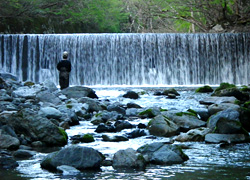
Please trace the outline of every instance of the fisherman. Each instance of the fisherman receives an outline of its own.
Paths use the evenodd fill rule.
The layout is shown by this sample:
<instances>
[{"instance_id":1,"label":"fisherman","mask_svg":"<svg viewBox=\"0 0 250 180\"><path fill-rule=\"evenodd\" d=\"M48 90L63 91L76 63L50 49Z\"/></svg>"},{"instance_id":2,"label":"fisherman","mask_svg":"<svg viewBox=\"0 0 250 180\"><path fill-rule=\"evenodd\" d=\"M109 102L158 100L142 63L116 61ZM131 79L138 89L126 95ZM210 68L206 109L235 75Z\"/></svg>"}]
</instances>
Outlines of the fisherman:
<instances>
[{"instance_id":1,"label":"fisherman","mask_svg":"<svg viewBox=\"0 0 250 180\"><path fill-rule=\"evenodd\" d=\"M68 53L69 52L65 51L63 53L63 60L62 60L57 64L57 68L59 71L59 79L60 89L62 90L68 87L69 87L69 75L71 71L71 63L68 59Z\"/></svg>"}]
</instances>

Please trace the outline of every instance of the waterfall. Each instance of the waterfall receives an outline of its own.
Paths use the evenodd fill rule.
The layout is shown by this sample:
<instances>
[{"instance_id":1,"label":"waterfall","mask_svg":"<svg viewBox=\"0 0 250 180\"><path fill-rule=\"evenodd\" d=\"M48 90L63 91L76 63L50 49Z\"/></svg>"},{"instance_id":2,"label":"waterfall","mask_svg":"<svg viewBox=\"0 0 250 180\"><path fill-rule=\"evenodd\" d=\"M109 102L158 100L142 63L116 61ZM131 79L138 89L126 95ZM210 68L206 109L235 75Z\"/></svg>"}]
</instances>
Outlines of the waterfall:
<instances>
[{"instance_id":1,"label":"waterfall","mask_svg":"<svg viewBox=\"0 0 250 180\"><path fill-rule=\"evenodd\" d=\"M58 72L56 68L57 63L61 60L63 51L69 51L69 59L72 64L72 71L70 75L70 84L73 85L176 85L188 85L207 84L214 85L223 82L227 82L237 84L250 84L250 33L243 33L235 34L231 33L219 34L171 34L48 34L0 35L0 71L11 73L17 76L20 81L27 81L42 82L49 79L58 85Z\"/></svg>"}]
</instances>

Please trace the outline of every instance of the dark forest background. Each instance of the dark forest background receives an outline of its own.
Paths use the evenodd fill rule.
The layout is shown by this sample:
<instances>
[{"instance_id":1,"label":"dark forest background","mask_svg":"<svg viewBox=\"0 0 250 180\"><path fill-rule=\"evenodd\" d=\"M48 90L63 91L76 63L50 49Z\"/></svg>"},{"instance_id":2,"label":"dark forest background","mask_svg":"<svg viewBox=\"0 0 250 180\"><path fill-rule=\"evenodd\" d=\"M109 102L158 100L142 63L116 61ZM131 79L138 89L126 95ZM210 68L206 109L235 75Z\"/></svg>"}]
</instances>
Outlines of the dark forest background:
<instances>
[{"instance_id":1,"label":"dark forest background","mask_svg":"<svg viewBox=\"0 0 250 180\"><path fill-rule=\"evenodd\" d=\"M0 33L146 33L189 32L250 32L250 0L0 0Z\"/></svg>"}]
</instances>

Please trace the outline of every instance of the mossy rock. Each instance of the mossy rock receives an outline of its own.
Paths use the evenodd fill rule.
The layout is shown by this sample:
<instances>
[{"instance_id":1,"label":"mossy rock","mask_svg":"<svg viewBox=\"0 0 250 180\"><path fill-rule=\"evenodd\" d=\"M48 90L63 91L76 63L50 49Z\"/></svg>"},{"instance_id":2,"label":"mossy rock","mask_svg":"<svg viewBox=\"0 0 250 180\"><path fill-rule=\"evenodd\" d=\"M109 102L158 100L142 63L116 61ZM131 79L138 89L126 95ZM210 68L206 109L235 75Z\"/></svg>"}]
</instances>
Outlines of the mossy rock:
<instances>
[{"instance_id":1,"label":"mossy rock","mask_svg":"<svg viewBox=\"0 0 250 180\"><path fill-rule=\"evenodd\" d=\"M250 101L248 101L244 103L244 107L250 109Z\"/></svg>"},{"instance_id":2,"label":"mossy rock","mask_svg":"<svg viewBox=\"0 0 250 180\"><path fill-rule=\"evenodd\" d=\"M89 134L86 134L82 136L81 141L82 142L88 143L93 142L95 141L93 136Z\"/></svg>"},{"instance_id":3,"label":"mossy rock","mask_svg":"<svg viewBox=\"0 0 250 180\"><path fill-rule=\"evenodd\" d=\"M30 81L28 81L24 83L24 86L29 86L30 87L34 85L35 85L35 83Z\"/></svg>"},{"instance_id":4,"label":"mossy rock","mask_svg":"<svg viewBox=\"0 0 250 180\"><path fill-rule=\"evenodd\" d=\"M61 143L65 145L66 144L67 144L68 139L68 135L67 134L63 128L59 127L58 130L59 128L59 132L63 137L61 141L63 142Z\"/></svg>"},{"instance_id":5,"label":"mossy rock","mask_svg":"<svg viewBox=\"0 0 250 180\"><path fill-rule=\"evenodd\" d=\"M217 92L224 89L235 88L236 86L236 85L228 83L222 82L224 83L221 83L219 87L215 89L215 92Z\"/></svg>"},{"instance_id":6,"label":"mossy rock","mask_svg":"<svg viewBox=\"0 0 250 180\"><path fill-rule=\"evenodd\" d=\"M197 114L194 110L190 109L186 112L180 112L176 113L177 116L181 116L186 115L193 116L197 117Z\"/></svg>"},{"instance_id":7,"label":"mossy rock","mask_svg":"<svg viewBox=\"0 0 250 180\"><path fill-rule=\"evenodd\" d=\"M148 109L139 113L139 116L146 116L150 118L156 117L155 116L152 111L152 109Z\"/></svg>"},{"instance_id":8,"label":"mossy rock","mask_svg":"<svg viewBox=\"0 0 250 180\"><path fill-rule=\"evenodd\" d=\"M240 91L245 92L250 92L250 87L243 85L242 87L241 85Z\"/></svg>"},{"instance_id":9,"label":"mossy rock","mask_svg":"<svg viewBox=\"0 0 250 180\"><path fill-rule=\"evenodd\" d=\"M181 95L173 88L170 89L164 90L163 93L164 95L168 96L168 94L173 94L177 96Z\"/></svg>"},{"instance_id":10,"label":"mossy rock","mask_svg":"<svg viewBox=\"0 0 250 180\"><path fill-rule=\"evenodd\" d=\"M206 93L213 92L213 90L210 86L206 85L206 86L201 87L195 90L197 91L194 92L199 93Z\"/></svg>"}]
</instances>

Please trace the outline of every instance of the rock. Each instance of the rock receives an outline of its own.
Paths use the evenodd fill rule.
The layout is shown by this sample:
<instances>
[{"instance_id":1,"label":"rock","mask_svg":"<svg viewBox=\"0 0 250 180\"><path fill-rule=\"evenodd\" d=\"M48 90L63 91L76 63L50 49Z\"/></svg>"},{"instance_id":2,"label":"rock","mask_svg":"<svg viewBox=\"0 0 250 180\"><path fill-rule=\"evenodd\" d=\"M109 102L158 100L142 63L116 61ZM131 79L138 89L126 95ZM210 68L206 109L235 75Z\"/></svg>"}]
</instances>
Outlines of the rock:
<instances>
[{"instance_id":1,"label":"rock","mask_svg":"<svg viewBox=\"0 0 250 180\"><path fill-rule=\"evenodd\" d=\"M222 103L220 104L213 104L208 107L208 111L210 115L216 114L217 112L222 111L228 109L232 109L238 111L240 108L240 106L235 104L229 103Z\"/></svg>"},{"instance_id":2,"label":"rock","mask_svg":"<svg viewBox=\"0 0 250 180\"><path fill-rule=\"evenodd\" d=\"M110 136L108 135L102 135L103 141L113 142L128 141L129 139L127 137L119 135Z\"/></svg>"},{"instance_id":3,"label":"rock","mask_svg":"<svg viewBox=\"0 0 250 180\"><path fill-rule=\"evenodd\" d=\"M40 148L44 146L43 142L39 141L35 141L31 143L31 146L35 148Z\"/></svg>"},{"instance_id":4,"label":"rock","mask_svg":"<svg viewBox=\"0 0 250 180\"><path fill-rule=\"evenodd\" d=\"M155 91L153 95L155 96L159 96L164 95L163 92L157 91L156 92Z\"/></svg>"},{"instance_id":5,"label":"rock","mask_svg":"<svg viewBox=\"0 0 250 180\"><path fill-rule=\"evenodd\" d=\"M66 96L68 97L66 98L73 98L78 99L84 97L94 98L98 98L96 94L95 95L95 91L90 88L81 86L72 86L74 87L69 87L65 89L61 90L61 93L65 95Z\"/></svg>"},{"instance_id":6,"label":"rock","mask_svg":"<svg viewBox=\"0 0 250 180\"><path fill-rule=\"evenodd\" d=\"M224 30L224 28L219 24L218 24L214 26L210 32L213 33L217 33L225 31Z\"/></svg>"},{"instance_id":7,"label":"rock","mask_svg":"<svg viewBox=\"0 0 250 180\"><path fill-rule=\"evenodd\" d=\"M16 138L18 138L18 137L12 127L8 125L3 125L0 129L2 129L3 134L6 134Z\"/></svg>"},{"instance_id":8,"label":"rock","mask_svg":"<svg viewBox=\"0 0 250 180\"><path fill-rule=\"evenodd\" d=\"M137 129L135 130L134 130L131 132L126 134L128 138L137 138L138 137L145 136L148 134L144 131L146 130Z\"/></svg>"},{"instance_id":9,"label":"rock","mask_svg":"<svg viewBox=\"0 0 250 180\"><path fill-rule=\"evenodd\" d=\"M13 169L19 166L18 164L8 152L1 150L0 151L0 169ZM3 178L2 176L1 178Z\"/></svg>"},{"instance_id":10,"label":"rock","mask_svg":"<svg viewBox=\"0 0 250 180\"><path fill-rule=\"evenodd\" d=\"M54 94L48 91L43 91L39 92L36 96L36 97L40 102L44 102L51 103L55 105L59 105L61 102L61 100Z\"/></svg>"},{"instance_id":11,"label":"rock","mask_svg":"<svg viewBox=\"0 0 250 180\"><path fill-rule=\"evenodd\" d=\"M75 168L71 166L65 165L60 165L62 166L57 166L57 170L63 174L64 175L76 175L80 173L80 171Z\"/></svg>"},{"instance_id":12,"label":"rock","mask_svg":"<svg viewBox=\"0 0 250 180\"><path fill-rule=\"evenodd\" d=\"M173 122L166 117L162 116L163 115L159 115L157 116L149 122L148 127L149 125L149 131L151 135L160 136L168 137L171 136L175 135L179 133L179 127Z\"/></svg>"},{"instance_id":13,"label":"rock","mask_svg":"<svg viewBox=\"0 0 250 180\"><path fill-rule=\"evenodd\" d=\"M170 88L170 89L165 90L164 89L163 94L167 96L170 94L172 94L176 96L180 96L180 95L174 88Z\"/></svg>"},{"instance_id":14,"label":"rock","mask_svg":"<svg viewBox=\"0 0 250 180\"><path fill-rule=\"evenodd\" d=\"M38 113L40 115L44 116L48 118L60 119L62 117L62 113L58 110L56 108L50 107L43 107L43 109L42 107Z\"/></svg>"},{"instance_id":15,"label":"rock","mask_svg":"<svg viewBox=\"0 0 250 180\"><path fill-rule=\"evenodd\" d=\"M175 140L181 142L196 141L200 142L205 140L205 135L209 133L211 130L209 128L205 128L201 127L203 128L194 129L190 130L186 133L182 133L175 138Z\"/></svg>"},{"instance_id":16,"label":"rock","mask_svg":"<svg viewBox=\"0 0 250 180\"><path fill-rule=\"evenodd\" d=\"M130 129L134 127L132 124L127 121L121 120L119 120L115 122L114 126L116 127L116 131L120 131L124 129Z\"/></svg>"},{"instance_id":17,"label":"rock","mask_svg":"<svg viewBox=\"0 0 250 180\"><path fill-rule=\"evenodd\" d=\"M149 108L143 111L138 114L141 118L152 118L156 117L156 116L161 114L160 108L156 107L151 107L153 108Z\"/></svg>"},{"instance_id":18,"label":"rock","mask_svg":"<svg viewBox=\"0 0 250 180\"><path fill-rule=\"evenodd\" d=\"M133 91L128 91L127 93L122 96L125 98L136 99L140 98L139 97L138 93L137 93Z\"/></svg>"},{"instance_id":19,"label":"rock","mask_svg":"<svg viewBox=\"0 0 250 180\"><path fill-rule=\"evenodd\" d=\"M9 102L13 101L13 98L8 95L6 90L4 89L0 89L0 101L9 101Z\"/></svg>"},{"instance_id":20,"label":"rock","mask_svg":"<svg viewBox=\"0 0 250 180\"><path fill-rule=\"evenodd\" d=\"M107 106L107 110L110 112L114 111L118 113L123 115L123 117L126 113L126 110L118 105L114 104L109 105Z\"/></svg>"},{"instance_id":21,"label":"rock","mask_svg":"<svg viewBox=\"0 0 250 180\"><path fill-rule=\"evenodd\" d=\"M142 123L139 123L137 127L141 129L144 129L148 127L144 124Z\"/></svg>"},{"instance_id":22,"label":"rock","mask_svg":"<svg viewBox=\"0 0 250 180\"><path fill-rule=\"evenodd\" d=\"M135 103L130 103L132 102L128 103L127 104L127 108L141 108L141 106Z\"/></svg>"},{"instance_id":23,"label":"rock","mask_svg":"<svg viewBox=\"0 0 250 180\"><path fill-rule=\"evenodd\" d=\"M110 112L106 111L102 111L102 112L95 114L91 119L91 123L93 123L95 125L99 125L101 123L106 123L108 121L116 121L120 119L123 119L123 115L118 113L115 111Z\"/></svg>"},{"instance_id":24,"label":"rock","mask_svg":"<svg viewBox=\"0 0 250 180\"><path fill-rule=\"evenodd\" d=\"M113 164L112 165L114 169L131 169L144 170L146 167L146 162L141 154L136 153L135 149L129 148L125 150L120 150L114 154L113 160Z\"/></svg>"},{"instance_id":25,"label":"rock","mask_svg":"<svg viewBox=\"0 0 250 180\"><path fill-rule=\"evenodd\" d=\"M95 132L99 133L106 132L116 132L116 128L112 125L106 125L102 123L100 124L99 124L95 131Z\"/></svg>"},{"instance_id":26,"label":"rock","mask_svg":"<svg viewBox=\"0 0 250 180\"><path fill-rule=\"evenodd\" d=\"M196 108L194 109L193 109L197 114L199 116L201 120L206 122L210 116L210 115L207 108Z\"/></svg>"},{"instance_id":27,"label":"rock","mask_svg":"<svg viewBox=\"0 0 250 180\"><path fill-rule=\"evenodd\" d=\"M206 86L201 87L195 90L196 93L208 93L213 92L213 90L210 86L206 85Z\"/></svg>"},{"instance_id":28,"label":"rock","mask_svg":"<svg viewBox=\"0 0 250 180\"><path fill-rule=\"evenodd\" d=\"M11 102L4 101L0 101L0 112L7 111L18 111L16 110L20 109Z\"/></svg>"},{"instance_id":29,"label":"rock","mask_svg":"<svg viewBox=\"0 0 250 180\"><path fill-rule=\"evenodd\" d=\"M74 141L72 143L74 144L82 142L83 143L87 143L94 142L95 141L93 136L89 134L85 134L83 135L76 135L70 138L72 139L70 140Z\"/></svg>"},{"instance_id":30,"label":"rock","mask_svg":"<svg viewBox=\"0 0 250 180\"><path fill-rule=\"evenodd\" d=\"M167 98L172 99L176 99L176 95L174 94L169 93L167 96Z\"/></svg>"},{"instance_id":31,"label":"rock","mask_svg":"<svg viewBox=\"0 0 250 180\"><path fill-rule=\"evenodd\" d=\"M241 143L246 141L247 139L247 137L243 134L207 134L205 137L205 141L208 143Z\"/></svg>"},{"instance_id":32,"label":"rock","mask_svg":"<svg viewBox=\"0 0 250 180\"><path fill-rule=\"evenodd\" d=\"M242 107L240 109L240 121L242 125L243 129L244 127L249 133L250 131L250 109L249 109Z\"/></svg>"},{"instance_id":33,"label":"rock","mask_svg":"<svg viewBox=\"0 0 250 180\"><path fill-rule=\"evenodd\" d=\"M8 121L9 125L13 127L16 133L21 134L25 135L24 136L32 141L41 141L50 146L61 146L67 144L67 136L66 132L55 125L49 120L48 119L37 114L37 112L30 109L23 109L10 117Z\"/></svg>"},{"instance_id":34,"label":"rock","mask_svg":"<svg viewBox=\"0 0 250 180\"><path fill-rule=\"evenodd\" d=\"M213 115L210 117L208 122L207 127L211 129L211 131L216 133L223 134L239 134L243 133L242 127L240 122L239 117L240 116L239 112L232 109L226 109L226 110L218 112L217 114Z\"/></svg>"},{"instance_id":35,"label":"rock","mask_svg":"<svg viewBox=\"0 0 250 180\"><path fill-rule=\"evenodd\" d=\"M48 89L49 92L54 92L58 90L58 89L55 84L51 81L47 79L47 80L44 81L44 87Z\"/></svg>"},{"instance_id":36,"label":"rock","mask_svg":"<svg viewBox=\"0 0 250 180\"><path fill-rule=\"evenodd\" d=\"M216 91L211 95L214 96L232 96L236 98L241 101L244 101L249 100L249 95L247 93L240 91L241 90L235 87L232 88L222 89L223 90Z\"/></svg>"},{"instance_id":37,"label":"rock","mask_svg":"<svg viewBox=\"0 0 250 180\"><path fill-rule=\"evenodd\" d=\"M138 113L138 108L129 108L127 109L126 110L126 116L137 116L139 112Z\"/></svg>"},{"instance_id":38,"label":"rock","mask_svg":"<svg viewBox=\"0 0 250 180\"><path fill-rule=\"evenodd\" d=\"M187 155L184 153L183 152L180 146L174 145L166 144L163 142L155 142L157 143L153 143L144 145L137 149L137 151L143 155L147 161L153 164L157 164L161 165L166 164L170 165L173 164L179 164L189 159Z\"/></svg>"},{"instance_id":39,"label":"rock","mask_svg":"<svg viewBox=\"0 0 250 180\"><path fill-rule=\"evenodd\" d=\"M202 127L204 127L206 124L206 122L199 120L195 113L189 112L181 112L174 110L172 111L166 111L162 112L163 115L167 117L168 117L168 119L175 123L180 129L182 131L187 131L191 129Z\"/></svg>"},{"instance_id":40,"label":"rock","mask_svg":"<svg viewBox=\"0 0 250 180\"><path fill-rule=\"evenodd\" d=\"M16 158L29 158L35 155L36 153L36 152L28 150L20 149L16 151L13 153L13 156Z\"/></svg>"},{"instance_id":41,"label":"rock","mask_svg":"<svg viewBox=\"0 0 250 180\"><path fill-rule=\"evenodd\" d=\"M88 104L88 108L87 111L90 112L95 112L93 111L97 112L102 110L101 104L97 101L94 99L87 97L83 97L79 99L78 100L79 103L84 103Z\"/></svg>"},{"instance_id":42,"label":"rock","mask_svg":"<svg viewBox=\"0 0 250 180\"><path fill-rule=\"evenodd\" d=\"M209 105L213 104L228 103L232 103L232 104L236 102L234 101L238 100L234 97L209 97L207 98L206 98L200 101L200 104Z\"/></svg>"},{"instance_id":43,"label":"rock","mask_svg":"<svg viewBox=\"0 0 250 180\"><path fill-rule=\"evenodd\" d=\"M20 97L28 99L35 99L37 94L42 90L42 87L38 85L37 85L30 87L26 86L20 87L17 89L13 91L12 96L15 97Z\"/></svg>"},{"instance_id":44,"label":"rock","mask_svg":"<svg viewBox=\"0 0 250 180\"><path fill-rule=\"evenodd\" d=\"M12 74L8 73L0 73L0 77L4 80L18 81L18 78Z\"/></svg>"},{"instance_id":45,"label":"rock","mask_svg":"<svg viewBox=\"0 0 250 180\"><path fill-rule=\"evenodd\" d=\"M3 149L8 149L12 150L14 149L18 149L18 148L20 144L19 138L18 140L17 138L4 133L2 129L0 129L0 148Z\"/></svg>"},{"instance_id":46,"label":"rock","mask_svg":"<svg viewBox=\"0 0 250 180\"><path fill-rule=\"evenodd\" d=\"M48 170L56 170L57 167L62 165L66 165L71 166L79 170L92 169L99 169L101 165L101 163L104 159L104 156L98 151L92 148L73 145L62 149L60 151L51 153L46 156L42 161L41 163L41 167Z\"/></svg>"}]
</instances>

